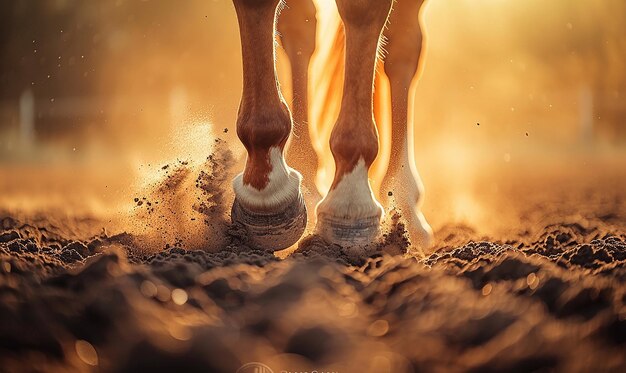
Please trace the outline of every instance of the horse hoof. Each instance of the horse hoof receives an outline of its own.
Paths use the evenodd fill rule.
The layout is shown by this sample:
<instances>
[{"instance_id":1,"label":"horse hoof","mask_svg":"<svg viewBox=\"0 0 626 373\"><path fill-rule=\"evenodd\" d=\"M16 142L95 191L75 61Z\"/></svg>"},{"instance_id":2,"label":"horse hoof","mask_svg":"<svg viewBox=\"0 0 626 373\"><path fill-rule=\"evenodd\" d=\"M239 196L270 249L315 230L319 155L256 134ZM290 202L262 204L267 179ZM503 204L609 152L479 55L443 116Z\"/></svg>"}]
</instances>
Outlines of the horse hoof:
<instances>
[{"instance_id":1,"label":"horse hoof","mask_svg":"<svg viewBox=\"0 0 626 373\"><path fill-rule=\"evenodd\" d=\"M318 216L317 229L317 234L329 242L337 244L344 247L357 246L362 246L372 243L376 239L380 232L380 216L376 216L356 219L352 218L348 219L335 217L328 214L321 214Z\"/></svg>"},{"instance_id":2,"label":"horse hoof","mask_svg":"<svg viewBox=\"0 0 626 373\"><path fill-rule=\"evenodd\" d=\"M288 204L282 211L277 212L253 211L241 205L236 197L233 205L231 215L232 222L241 224L247 229L251 246L258 249L269 251L278 251L289 247L297 242L303 234L307 224L307 210L303 199L300 194L297 199L292 203Z\"/></svg>"}]
</instances>

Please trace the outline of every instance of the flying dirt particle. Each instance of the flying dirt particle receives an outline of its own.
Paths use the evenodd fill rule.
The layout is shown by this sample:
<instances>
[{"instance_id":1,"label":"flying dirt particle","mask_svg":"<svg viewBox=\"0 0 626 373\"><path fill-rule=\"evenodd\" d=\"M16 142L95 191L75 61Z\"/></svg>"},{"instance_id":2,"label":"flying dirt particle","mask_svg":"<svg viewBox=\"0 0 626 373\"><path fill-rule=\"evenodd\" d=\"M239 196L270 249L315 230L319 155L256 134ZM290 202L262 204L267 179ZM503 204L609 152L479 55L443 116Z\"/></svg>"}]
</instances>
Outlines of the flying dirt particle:
<instances>
[{"instance_id":1,"label":"flying dirt particle","mask_svg":"<svg viewBox=\"0 0 626 373\"><path fill-rule=\"evenodd\" d=\"M163 166L160 168L163 170L165 170L169 168L169 164L167 164Z\"/></svg>"},{"instance_id":2,"label":"flying dirt particle","mask_svg":"<svg viewBox=\"0 0 626 373\"><path fill-rule=\"evenodd\" d=\"M477 122L476 125L479 126L480 126L480 123Z\"/></svg>"},{"instance_id":3,"label":"flying dirt particle","mask_svg":"<svg viewBox=\"0 0 626 373\"><path fill-rule=\"evenodd\" d=\"M393 192L391 191L389 191L388 194L388 196L391 196L389 197L393 196Z\"/></svg>"},{"instance_id":4,"label":"flying dirt particle","mask_svg":"<svg viewBox=\"0 0 626 373\"><path fill-rule=\"evenodd\" d=\"M94 347L88 342L84 340L77 340L75 344L75 349L78 356L84 363L93 366L98 366L98 355Z\"/></svg>"},{"instance_id":5,"label":"flying dirt particle","mask_svg":"<svg viewBox=\"0 0 626 373\"><path fill-rule=\"evenodd\" d=\"M142 202L141 200L137 202L137 206L142 206L143 204L143 200Z\"/></svg>"},{"instance_id":6,"label":"flying dirt particle","mask_svg":"<svg viewBox=\"0 0 626 373\"><path fill-rule=\"evenodd\" d=\"M228 133L228 128L224 128L223 132L226 133Z\"/></svg>"},{"instance_id":7,"label":"flying dirt particle","mask_svg":"<svg viewBox=\"0 0 626 373\"><path fill-rule=\"evenodd\" d=\"M388 333L389 327L389 323L385 320L380 319L375 321L369 326L367 330L367 334L374 337L381 337Z\"/></svg>"},{"instance_id":8,"label":"flying dirt particle","mask_svg":"<svg viewBox=\"0 0 626 373\"><path fill-rule=\"evenodd\" d=\"M527 133L526 131L525 136L528 137L529 135L528 131Z\"/></svg>"}]
</instances>

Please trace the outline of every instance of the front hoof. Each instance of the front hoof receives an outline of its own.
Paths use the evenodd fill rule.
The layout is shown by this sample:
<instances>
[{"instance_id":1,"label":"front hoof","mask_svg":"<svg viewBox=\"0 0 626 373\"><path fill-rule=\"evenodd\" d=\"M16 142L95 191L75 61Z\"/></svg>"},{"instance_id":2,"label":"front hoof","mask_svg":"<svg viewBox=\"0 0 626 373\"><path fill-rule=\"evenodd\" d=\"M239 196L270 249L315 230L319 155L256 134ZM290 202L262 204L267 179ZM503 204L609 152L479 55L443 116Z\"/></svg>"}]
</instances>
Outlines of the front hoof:
<instances>
[{"instance_id":1,"label":"front hoof","mask_svg":"<svg viewBox=\"0 0 626 373\"><path fill-rule=\"evenodd\" d=\"M380 232L380 217L378 216L354 219L337 218L328 214L321 214L318 216L317 229L317 234L326 240L344 247L359 246L370 244L376 239Z\"/></svg>"},{"instance_id":2,"label":"front hoof","mask_svg":"<svg viewBox=\"0 0 626 373\"><path fill-rule=\"evenodd\" d=\"M279 212L263 212L253 211L242 206L236 198L233 204L231 215L232 222L241 224L247 229L249 237L249 241L254 248L273 252L287 248L294 244L300 239L303 234L307 224L307 211L302 196L298 196L297 200L290 204L283 210Z\"/></svg>"}]
</instances>

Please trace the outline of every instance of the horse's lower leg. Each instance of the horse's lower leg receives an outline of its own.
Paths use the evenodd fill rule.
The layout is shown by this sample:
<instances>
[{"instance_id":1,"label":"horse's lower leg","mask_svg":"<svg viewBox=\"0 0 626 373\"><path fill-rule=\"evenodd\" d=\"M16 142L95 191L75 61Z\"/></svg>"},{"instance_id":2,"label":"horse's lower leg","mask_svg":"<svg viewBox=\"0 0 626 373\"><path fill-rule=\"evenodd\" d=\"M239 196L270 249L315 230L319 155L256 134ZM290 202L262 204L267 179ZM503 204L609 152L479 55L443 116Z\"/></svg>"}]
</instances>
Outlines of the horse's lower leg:
<instances>
[{"instance_id":1,"label":"horse's lower leg","mask_svg":"<svg viewBox=\"0 0 626 373\"><path fill-rule=\"evenodd\" d=\"M283 155L283 150L292 128L291 114L278 90L275 73L274 46L275 14L280 0L233 0L237 14L242 45L243 75L243 92L237 120L237 134L247 151L247 160L243 174L236 176L233 182L235 197L232 212L233 221L245 225L250 235L251 243L258 248L269 250L279 250L294 244L301 236L306 225L306 211L300 190L301 175L286 164Z\"/></svg>"},{"instance_id":2,"label":"horse's lower leg","mask_svg":"<svg viewBox=\"0 0 626 373\"><path fill-rule=\"evenodd\" d=\"M413 112L415 87L414 80L418 71L422 46L422 33L419 22L419 12L423 1L398 0L390 17L390 22L385 34L387 38L385 66L385 72L389 79L391 91L392 115L392 140L389 167L381 185L380 196L385 206L397 209L408 224L407 229L411 243L424 249L432 246L432 231L420 210L424 189L415 164L414 153Z\"/></svg>"},{"instance_id":3,"label":"horse's lower leg","mask_svg":"<svg viewBox=\"0 0 626 373\"><path fill-rule=\"evenodd\" d=\"M346 245L369 243L378 234L383 208L374 198L368 179L368 170L378 153L378 137L373 117L373 87L374 71L381 32L390 11L392 0L336 0L339 12L344 24L346 39L346 67L341 110L331 135L330 144L336 166L335 176L328 195L321 201L317 208L318 221L317 226L318 233L326 239L339 244Z\"/></svg>"},{"instance_id":4,"label":"horse's lower leg","mask_svg":"<svg viewBox=\"0 0 626 373\"><path fill-rule=\"evenodd\" d=\"M316 11L315 6L311 0L288 0L278 19L278 29L280 33L283 47L290 61L293 98L292 105L294 128L293 133L287 153L287 159L290 164L298 165L298 170L303 174L303 185L312 196L315 202L319 201L320 195L314 182L318 166L317 155L312 145L309 131L308 96L309 64L315 48L316 28Z\"/></svg>"}]
</instances>

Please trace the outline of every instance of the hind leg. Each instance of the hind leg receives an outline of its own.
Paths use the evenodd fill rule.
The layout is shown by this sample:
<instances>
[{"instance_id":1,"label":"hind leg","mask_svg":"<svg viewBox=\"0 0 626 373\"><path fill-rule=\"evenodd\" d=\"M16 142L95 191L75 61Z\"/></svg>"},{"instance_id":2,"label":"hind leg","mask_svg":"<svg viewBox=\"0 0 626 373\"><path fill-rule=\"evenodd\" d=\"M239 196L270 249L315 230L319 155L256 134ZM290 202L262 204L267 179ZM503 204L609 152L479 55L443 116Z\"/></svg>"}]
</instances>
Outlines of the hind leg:
<instances>
[{"instance_id":1,"label":"hind leg","mask_svg":"<svg viewBox=\"0 0 626 373\"><path fill-rule=\"evenodd\" d=\"M316 8L311 0L287 0L286 5L279 15L277 26L282 42L283 47L288 57L291 68L291 76L293 95L292 105L294 126L293 133L287 152L287 161L291 164L297 165L303 176L303 185L317 203L321 197L314 182L318 166L317 155L312 145L308 126L309 122L308 106L309 100L309 65L315 48L316 28Z\"/></svg>"},{"instance_id":2,"label":"hind leg","mask_svg":"<svg viewBox=\"0 0 626 373\"><path fill-rule=\"evenodd\" d=\"M392 116L392 132L390 162L380 190L380 197L385 207L397 209L406 220L408 233L412 244L426 250L432 245L433 234L420 209L424 192L424 188L415 164L414 153L413 107L416 77L418 73L422 47L422 32L419 21L419 12L423 4L423 0L397 0L391 15L388 27L385 32L387 56L384 63L384 70L389 79L391 92Z\"/></svg>"}]
</instances>

